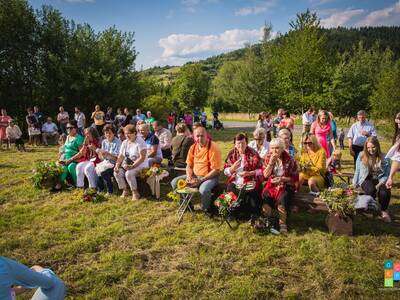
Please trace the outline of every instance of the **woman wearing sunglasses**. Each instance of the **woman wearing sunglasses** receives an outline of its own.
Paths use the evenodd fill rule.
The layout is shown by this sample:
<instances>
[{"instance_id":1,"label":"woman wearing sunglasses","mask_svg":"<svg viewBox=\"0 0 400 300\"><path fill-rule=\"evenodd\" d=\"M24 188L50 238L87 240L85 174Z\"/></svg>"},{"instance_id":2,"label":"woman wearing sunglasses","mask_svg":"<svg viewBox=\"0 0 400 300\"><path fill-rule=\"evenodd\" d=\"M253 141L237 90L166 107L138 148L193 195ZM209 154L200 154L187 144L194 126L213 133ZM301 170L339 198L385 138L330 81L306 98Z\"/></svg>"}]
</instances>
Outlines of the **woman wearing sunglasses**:
<instances>
[{"instance_id":1,"label":"woman wearing sunglasses","mask_svg":"<svg viewBox=\"0 0 400 300\"><path fill-rule=\"evenodd\" d=\"M79 152L84 142L84 138L78 134L77 122L74 120L70 120L66 127L67 133L66 140L64 146L64 155L63 160L59 163L63 165L64 171L60 176L60 182L55 186L55 190L61 190L61 185L66 179L70 174L76 186L77 178L76 170L77 160L79 157Z\"/></svg>"},{"instance_id":2,"label":"woman wearing sunglasses","mask_svg":"<svg viewBox=\"0 0 400 300\"><path fill-rule=\"evenodd\" d=\"M311 193L319 193L319 191L325 187L325 181L322 175L326 173L326 153L324 149L320 145L315 135L307 133L303 135L302 142L303 147L299 162L300 168L300 174L299 187L301 187L304 182L307 182Z\"/></svg>"}]
</instances>

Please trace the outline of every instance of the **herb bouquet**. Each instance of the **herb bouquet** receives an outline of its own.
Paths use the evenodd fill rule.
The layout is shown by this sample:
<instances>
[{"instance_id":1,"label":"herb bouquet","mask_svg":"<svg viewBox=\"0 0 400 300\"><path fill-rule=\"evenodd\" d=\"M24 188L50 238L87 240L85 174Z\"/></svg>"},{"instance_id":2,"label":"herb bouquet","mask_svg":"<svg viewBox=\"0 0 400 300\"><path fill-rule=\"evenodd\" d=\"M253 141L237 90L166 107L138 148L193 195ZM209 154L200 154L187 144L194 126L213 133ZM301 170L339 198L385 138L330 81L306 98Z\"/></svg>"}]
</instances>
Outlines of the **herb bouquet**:
<instances>
[{"instance_id":1,"label":"herb bouquet","mask_svg":"<svg viewBox=\"0 0 400 300\"><path fill-rule=\"evenodd\" d=\"M35 164L33 170L33 174L31 178L33 184L35 188L44 189L50 189L55 186L57 182L59 177L63 172L63 166L58 165L54 162L48 162L40 161Z\"/></svg>"}]
</instances>

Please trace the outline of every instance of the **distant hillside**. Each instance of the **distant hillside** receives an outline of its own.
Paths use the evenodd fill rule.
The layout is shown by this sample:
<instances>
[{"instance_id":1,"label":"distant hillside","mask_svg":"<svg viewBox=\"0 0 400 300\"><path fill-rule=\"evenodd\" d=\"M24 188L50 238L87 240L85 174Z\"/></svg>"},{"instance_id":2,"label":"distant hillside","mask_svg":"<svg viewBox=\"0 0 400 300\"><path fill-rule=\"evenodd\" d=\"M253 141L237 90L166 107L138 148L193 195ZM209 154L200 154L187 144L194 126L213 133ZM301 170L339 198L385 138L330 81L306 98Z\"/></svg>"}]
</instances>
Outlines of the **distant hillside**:
<instances>
[{"instance_id":1,"label":"distant hillside","mask_svg":"<svg viewBox=\"0 0 400 300\"><path fill-rule=\"evenodd\" d=\"M327 35L327 46L328 56L335 58L337 53L342 53L346 51L351 51L354 44L358 44L361 40L367 48L372 47L375 43L379 42L380 48L384 49L388 47L392 50L396 57L400 58L400 26L384 26L380 27L345 28L341 27L333 29L321 29L321 31ZM225 61L233 61L241 59L245 53L245 48L207 58L198 62L202 64L203 69L212 79L217 73L218 69L222 66ZM160 80L164 82L172 82L176 77L179 72L179 67L166 66L164 67L155 67L142 71L148 75L159 76ZM256 44L252 46L256 53L260 50L261 44ZM278 43L285 35L273 40ZM187 62L189 64L194 62Z\"/></svg>"}]
</instances>

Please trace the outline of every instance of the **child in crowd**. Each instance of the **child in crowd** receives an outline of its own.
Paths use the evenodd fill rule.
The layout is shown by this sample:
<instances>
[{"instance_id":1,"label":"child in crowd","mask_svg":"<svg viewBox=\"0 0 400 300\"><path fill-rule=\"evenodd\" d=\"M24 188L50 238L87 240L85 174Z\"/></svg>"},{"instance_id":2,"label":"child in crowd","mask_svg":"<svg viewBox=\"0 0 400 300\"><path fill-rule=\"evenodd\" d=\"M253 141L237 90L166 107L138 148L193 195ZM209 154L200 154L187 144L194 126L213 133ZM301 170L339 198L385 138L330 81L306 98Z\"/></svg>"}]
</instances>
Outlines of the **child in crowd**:
<instances>
[{"instance_id":1,"label":"child in crowd","mask_svg":"<svg viewBox=\"0 0 400 300\"><path fill-rule=\"evenodd\" d=\"M63 161L64 161L64 155L65 151L64 146L66 140L66 136L65 134L61 134L58 140L59 147L58 152L58 162Z\"/></svg>"},{"instance_id":2,"label":"child in crowd","mask_svg":"<svg viewBox=\"0 0 400 300\"><path fill-rule=\"evenodd\" d=\"M117 135L118 133L118 138L119 138L121 142L125 140L126 139L124 131L124 129L122 126L121 129L120 127L118 131Z\"/></svg>"},{"instance_id":3,"label":"child in crowd","mask_svg":"<svg viewBox=\"0 0 400 300\"><path fill-rule=\"evenodd\" d=\"M344 141L345 135L344 130L345 129L341 128L339 134L339 141L340 149L343 150L344 150Z\"/></svg>"},{"instance_id":4,"label":"child in crowd","mask_svg":"<svg viewBox=\"0 0 400 300\"><path fill-rule=\"evenodd\" d=\"M331 156L328 160L327 158L327 170L333 174L341 174L341 160L342 154L340 150L337 149L333 151Z\"/></svg>"}]
</instances>

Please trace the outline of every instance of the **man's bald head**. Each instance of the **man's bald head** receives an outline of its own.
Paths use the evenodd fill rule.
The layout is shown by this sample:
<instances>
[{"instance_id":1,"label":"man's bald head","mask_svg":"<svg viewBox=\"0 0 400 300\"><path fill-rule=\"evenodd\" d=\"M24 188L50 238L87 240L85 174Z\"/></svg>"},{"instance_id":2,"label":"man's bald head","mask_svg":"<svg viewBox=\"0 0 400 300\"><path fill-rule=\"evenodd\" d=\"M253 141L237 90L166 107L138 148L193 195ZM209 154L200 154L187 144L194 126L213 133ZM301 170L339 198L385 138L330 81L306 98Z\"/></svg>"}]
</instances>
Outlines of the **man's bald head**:
<instances>
[{"instance_id":1,"label":"man's bald head","mask_svg":"<svg viewBox=\"0 0 400 300\"><path fill-rule=\"evenodd\" d=\"M201 146L203 146L207 144L207 133L205 128L201 126L198 126L194 131L194 136L195 138Z\"/></svg>"}]
</instances>

